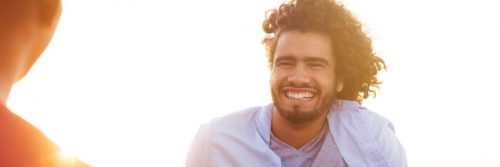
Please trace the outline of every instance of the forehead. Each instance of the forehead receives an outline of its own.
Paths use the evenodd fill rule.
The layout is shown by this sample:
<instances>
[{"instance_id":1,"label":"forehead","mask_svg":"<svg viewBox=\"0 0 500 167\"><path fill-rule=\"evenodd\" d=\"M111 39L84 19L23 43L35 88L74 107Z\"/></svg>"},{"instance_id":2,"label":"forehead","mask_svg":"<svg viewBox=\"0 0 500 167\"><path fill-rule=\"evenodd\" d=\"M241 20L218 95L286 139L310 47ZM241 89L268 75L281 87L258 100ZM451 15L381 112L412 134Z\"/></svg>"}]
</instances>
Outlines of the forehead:
<instances>
[{"instance_id":1,"label":"forehead","mask_svg":"<svg viewBox=\"0 0 500 167\"><path fill-rule=\"evenodd\" d=\"M333 62L333 53L330 38L322 33L310 32L304 32L293 30L284 32L280 35L277 42L274 56L274 60L279 57L285 56L290 57L290 56L298 59L309 58L319 58L327 60L329 62Z\"/></svg>"}]
</instances>

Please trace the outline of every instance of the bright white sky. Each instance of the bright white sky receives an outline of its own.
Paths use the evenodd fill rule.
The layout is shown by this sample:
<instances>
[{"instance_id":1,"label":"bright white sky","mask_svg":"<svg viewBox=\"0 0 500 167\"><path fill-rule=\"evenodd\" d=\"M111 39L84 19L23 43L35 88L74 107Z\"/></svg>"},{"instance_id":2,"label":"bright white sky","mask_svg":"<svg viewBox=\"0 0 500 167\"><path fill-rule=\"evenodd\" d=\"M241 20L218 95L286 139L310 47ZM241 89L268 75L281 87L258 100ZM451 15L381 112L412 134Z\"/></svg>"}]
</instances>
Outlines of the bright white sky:
<instances>
[{"instance_id":1,"label":"bright white sky","mask_svg":"<svg viewBox=\"0 0 500 167\"><path fill-rule=\"evenodd\" d=\"M260 26L266 10L279 4L279 0L211 0L174 1L154 0L88 0L84 1L66 0L59 26L51 44L27 77L16 86L10 97L9 105L11 109L38 127L68 152L95 166L183 166L186 152L198 127L212 118L252 106L270 103L267 63L260 41L263 36ZM359 17L374 40L375 49L387 62L389 69L382 74L383 84L377 98L366 101L365 105L393 121L397 134L406 148L410 167L433 167L500 166L500 110L497 105L500 81L499 49L500 27L498 4L494 1L484 0L469 1L461 0L407 0L403 1L387 0L344 0L345 4Z\"/></svg>"}]
</instances>

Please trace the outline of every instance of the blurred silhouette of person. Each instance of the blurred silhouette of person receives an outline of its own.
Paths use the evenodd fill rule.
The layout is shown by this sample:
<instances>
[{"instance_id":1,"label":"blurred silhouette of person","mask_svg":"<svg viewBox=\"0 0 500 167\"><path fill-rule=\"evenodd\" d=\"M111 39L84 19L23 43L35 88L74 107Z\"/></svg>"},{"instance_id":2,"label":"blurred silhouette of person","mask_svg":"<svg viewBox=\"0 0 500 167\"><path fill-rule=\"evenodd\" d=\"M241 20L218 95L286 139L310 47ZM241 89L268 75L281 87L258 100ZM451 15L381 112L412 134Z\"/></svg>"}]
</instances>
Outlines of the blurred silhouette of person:
<instances>
[{"instance_id":1,"label":"blurred silhouette of person","mask_svg":"<svg viewBox=\"0 0 500 167\"><path fill-rule=\"evenodd\" d=\"M90 166L77 159L65 156L61 152L60 148L35 127L10 111L6 106L6 102L10 91L15 82L23 78L47 46L52 37L61 13L61 4L60 0L0 0L0 167L53 167L62 166L66 167L79 166Z\"/></svg>"},{"instance_id":2,"label":"blurred silhouette of person","mask_svg":"<svg viewBox=\"0 0 500 167\"><path fill-rule=\"evenodd\" d=\"M267 34L262 41L266 49L270 69L270 86L273 103L251 108L216 119L201 127L192 144L185 164L190 167L206 166L215 167L223 166L310 167L322 167L327 166L344 167L348 166L359 167L407 167L405 151L396 136L392 122L362 106L360 102L375 92L374 88L378 86L377 72L385 67L384 61L373 53L371 40L363 30L360 22L342 5L332 0L292 0L282 4L277 8L268 11L262 25L263 30Z\"/></svg>"}]
</instances>

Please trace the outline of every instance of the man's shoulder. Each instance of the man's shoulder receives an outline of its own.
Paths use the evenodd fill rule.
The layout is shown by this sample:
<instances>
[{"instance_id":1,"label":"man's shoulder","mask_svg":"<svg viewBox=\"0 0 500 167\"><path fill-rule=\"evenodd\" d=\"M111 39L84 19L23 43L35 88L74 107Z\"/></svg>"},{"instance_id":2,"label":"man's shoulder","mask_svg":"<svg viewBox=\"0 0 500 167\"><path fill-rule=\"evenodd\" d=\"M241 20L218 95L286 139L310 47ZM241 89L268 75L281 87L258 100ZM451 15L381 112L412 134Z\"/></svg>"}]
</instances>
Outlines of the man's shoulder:
<instances>
[{"instance_id":1,"label":"man's shoulder","mask_svg":"<svg viewBox=\"0 0 500 167\"><path fill-rule=\"evenodd\" d=\"M354 101L342 101L332 108L334 110L329 113L329 122L331 129L335 129L330 132L334 135L340 151L344 154L350 156L344 156L345 160L356 164L352 166L365 166L364 161L371 165L376 162L381 164L377 166L406 166L406 159L404 150L396 136L394 131L394 127L390 121L381 115L366 108ZM356 145L360 147L353 148L352 145ZM367 155L375 155L373 156L365 156Z\"/></svg>"},{"instance_id":2,"label":"man's shoulder","mask_svg":"<svg viewBox=\"0 0 500 167\"><path fill-rule=\"evenodd\" d=\"M358 112L362 115L363 115L366 120L370 123L374 124L387 125L392 123L387 119L387 118L382 115L367 108L362 106L360 106Z\"/></svg>"},{"instance_id":3,"label":"man's shoulder","mask_svg":"<svg viewBox=\"0 0 500 167\"><path fill-rule=\"evenodd\" d=\"M269 112L272 108L272 105L262 106L252 107L242 110L214 119L208 123L201 126L191 145L186 162L186 166L245 166L249 164L253 164L260 163L256 166L276 166L274 165L268 165L268 156L266 156L269 150L268 145L263 138L259 130L262 122L267 122Z\"/></svg>"},{"instance_id":4,"label":"man's shoulder","mask_svg":"<svg viewBox=\"0 0 500 167\"><path fill-rule=\"evenodd\" d=\"M340 100L334 108L329 117L330 119L334 119L341 122L345 124L357 124L361 123L370 128L375 128L388 127L391 129L393 129L392 123L387 119L383 116L363 106L356 101L352 101Z\"/></svg>"}]
</instances>

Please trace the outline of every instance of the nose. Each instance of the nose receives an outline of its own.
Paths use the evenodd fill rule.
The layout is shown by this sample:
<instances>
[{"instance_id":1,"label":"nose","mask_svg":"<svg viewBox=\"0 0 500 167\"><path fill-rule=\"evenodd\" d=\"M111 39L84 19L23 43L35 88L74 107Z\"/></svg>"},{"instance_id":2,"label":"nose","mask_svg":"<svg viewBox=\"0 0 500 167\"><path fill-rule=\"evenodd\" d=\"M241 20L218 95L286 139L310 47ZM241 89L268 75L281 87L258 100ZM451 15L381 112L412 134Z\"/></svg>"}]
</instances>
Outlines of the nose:
<instances>
[{"instance_id":1,"label":"nose","mask_svg":"<svg viewBox=\"0 0 500 167\"><path fill-rule=\"evenodd\" d=\"M294 70L291 71L291 73L288 78L288 82L293 85L298 86L309 85L310 79L309 75L304 65L300 64L296 65L298 66L295 66Z\"/></svg>"}]
</instances>

